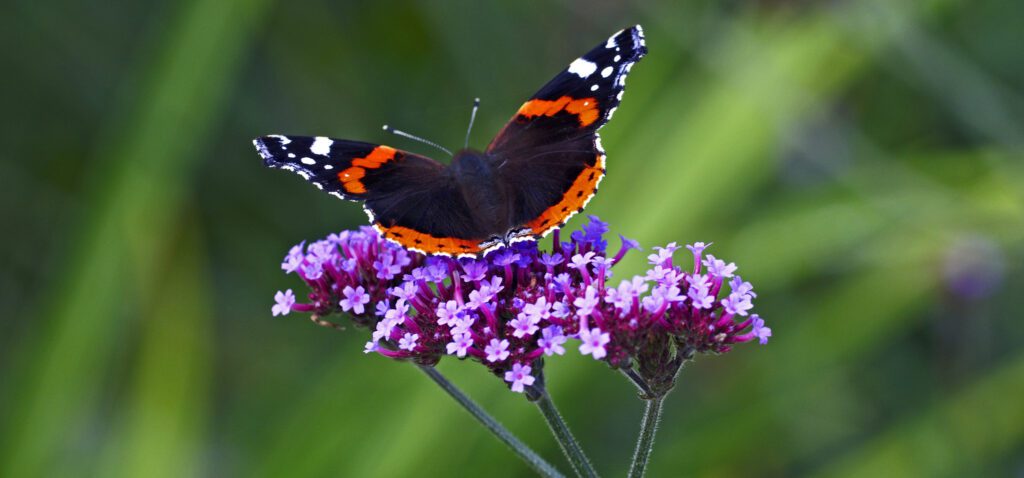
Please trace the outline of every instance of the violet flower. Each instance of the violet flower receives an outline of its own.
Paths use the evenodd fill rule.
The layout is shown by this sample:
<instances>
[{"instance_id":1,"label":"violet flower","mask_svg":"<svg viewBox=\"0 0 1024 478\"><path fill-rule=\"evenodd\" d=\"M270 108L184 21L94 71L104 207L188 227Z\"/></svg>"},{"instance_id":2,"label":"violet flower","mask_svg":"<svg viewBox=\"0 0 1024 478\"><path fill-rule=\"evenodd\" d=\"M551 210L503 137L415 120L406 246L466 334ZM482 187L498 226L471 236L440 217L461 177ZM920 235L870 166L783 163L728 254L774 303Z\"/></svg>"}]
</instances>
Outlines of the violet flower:
<instances>
[{"instance_id":1,"label":"violet flower","mask_svg":"<svg viewBox=\"0 0 1024 478\"><path fill-rule=\"evenodd\" d=\"M273 309L274 316L295 312L312 313L314 320L338 313L350 314L352 321L373 331L365 352L432 366L446 356L479 362L518 393L542 385L543 357L565 354L567 340L579 340L578 351L620 369L635 371L653 392L667 393L681 364L697 353L725 353L738 343L753 341L766 343L772 332L757 314L750 315L756 295L750 283L735 275L738 266L703 252L710 244L689 244L693 264L673 258L679 247L673 242L649 255L650 271L612 284L612 269L628 251L640 248L636 242L623 238L621 247L611 258L606 254L608 225L594 216L564 243L555 232L552 251L541 251L536 242L520 242L476 260L421 256L385 241L370 227L330 235L328 239L292 247L281 265L284 272L299 275L309 290L299 301L288 292L278 292Z\"/></svg>"}]
</instances>

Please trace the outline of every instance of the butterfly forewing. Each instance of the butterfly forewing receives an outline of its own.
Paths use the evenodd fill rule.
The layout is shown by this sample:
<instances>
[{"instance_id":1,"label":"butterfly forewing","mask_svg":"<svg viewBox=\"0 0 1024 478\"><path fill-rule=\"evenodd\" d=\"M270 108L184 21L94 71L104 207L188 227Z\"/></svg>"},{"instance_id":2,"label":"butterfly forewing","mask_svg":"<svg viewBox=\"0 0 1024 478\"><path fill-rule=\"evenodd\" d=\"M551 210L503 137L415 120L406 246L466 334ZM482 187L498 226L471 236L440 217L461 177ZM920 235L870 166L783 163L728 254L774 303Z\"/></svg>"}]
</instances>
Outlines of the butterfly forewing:
<instances>
[{"instance_id":1,"label":"butterfly forewing","mask_svg":"<svg viewBox=\"0 0 1024 478\"><path fill-rule=\"evenodd\" d=\"M610 120L622 98L626 78L633 64L646 54L643 32L638 25L619 32L574 61L521 106L515 115L490 144L487 150L498 166L500 175L513 193L514 218L519 227L534 236L542 236L563 224L592 198L605 172L605 156L597 131Z\"/></svg>"},{"instance_id":2,"label":"butterfly forewing","mask_svg":"<svg viewBox=\"0 0 1024 478\"><path fill-rule=\"evenodd\" d=\"M342 199L362 201L373 226L385 237L407 248L430 254L471 255L479 253L487 235L479 230L470 211L447 167L429 158L382 145L320 137L271 135L258 138L253 142L267 166L295 172L317 187Z\"/></svg>"}]
</instances>

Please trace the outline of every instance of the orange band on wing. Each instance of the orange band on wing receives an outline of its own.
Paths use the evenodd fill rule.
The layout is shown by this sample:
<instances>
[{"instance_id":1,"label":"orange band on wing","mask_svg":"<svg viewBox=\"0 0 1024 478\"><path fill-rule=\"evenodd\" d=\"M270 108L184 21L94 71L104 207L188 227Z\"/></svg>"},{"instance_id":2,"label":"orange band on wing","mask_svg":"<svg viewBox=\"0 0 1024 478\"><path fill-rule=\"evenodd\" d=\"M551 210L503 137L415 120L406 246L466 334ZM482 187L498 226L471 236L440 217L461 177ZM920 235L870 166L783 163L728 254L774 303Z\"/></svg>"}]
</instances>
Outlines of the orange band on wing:
<instances>
[{"instance_id":1,"label":"orange band on wing","mask_svg":"<svg viewBox=\"0 0 1024 478\"><path fill-rule=\"evenodd\" d=\"M597 99L593 98L587 98L577 99L567 96L563 96L555 100L548 100L536 99L528 101L521 106L518 113L528 118L532 118L538 116L552 116L563 110L578 117L581 127L585 127L591 124L597 120L599 115Z\"/></svg>"},{"instance_id":2,"label":"orange band on wing","mask_svg":"<svg viewBox=\"0 0 1024 478\"><path fill-rule=\"evenodd\" d=\"M475 254L480 252L481 248L478 241L453 238L438 237L401 226L395 226L387 227L380 223L376 223L376 228L385 238L390 239L409 249L413 249L432 254L440 253L453 255L464 254Z\"/></svg>"},{"instance_id":3,"label":"orange band on wing","mask_svg":"<svg viewBox=\"0 0 1024 478\"><path fill-rule=\"evenodd\" d=\"M338 173L338 178L342 183L344 190L349 193L356 194L362 194L366 192L365 186L361 180L366 176L366 169L376 169L395 158L396 153L396 149L386 146L378 146L371 151L368 155L362 158L356 158L352 161L352 165L344 170Z\"/></svg>"},{"instance_id":4,"label":"orange band on wing","mask_svg":"<svg viewBox=\"0 0 1024 478\"><path fill-rule=\"evenodd\" d=\"M543 235L551 229L562 225L570 217L581 210L596 192L598 184L604 174L604 155L598 155L597 160L594 166L585 167L559 202L545 210L541 215L527 224L534 235Z\"/></svg>"}]
</instances>

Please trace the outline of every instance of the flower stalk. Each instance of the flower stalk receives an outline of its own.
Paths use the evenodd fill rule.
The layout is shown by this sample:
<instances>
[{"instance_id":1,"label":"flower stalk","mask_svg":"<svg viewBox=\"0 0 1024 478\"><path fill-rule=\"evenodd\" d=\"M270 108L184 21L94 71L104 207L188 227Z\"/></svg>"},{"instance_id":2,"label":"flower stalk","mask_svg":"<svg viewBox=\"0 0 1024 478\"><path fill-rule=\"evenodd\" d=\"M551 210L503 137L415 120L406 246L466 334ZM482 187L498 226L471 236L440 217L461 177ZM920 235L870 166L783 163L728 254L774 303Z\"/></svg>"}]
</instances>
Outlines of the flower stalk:
<instances>
[{"instance_id":1,"label":"flower stalk","mask_svg":"<svg viewBox=\"0 0 1024 478\"><path fill-rule=\"evenodd\" d=\"M544 418L566 457L567 457L577 476L587 478L594 478L598 476L592 465L561 416L546 390L537 390L537 397L534 402Z\"/></svg>"},{"instance_id":2,"label":"flower stalk","mask_svg":"<svg viewBox=\"0 0 1024 478\"><path fill-rule=\"evenodd\" d=\"M431 365L419 365L420 369L465 409L479 422L522 459L527 465L541 476L551 478L559 478L564 477L557 470L480 407Z\"/></svg>"},{"instance_id":3,"label":"flower stalk","mask_svg":"<svg viewBox=\"0 0 1024 478\"><path fill-rule=\"evenodd\" d=\"M645 400L645 409L641 424L641 428L628 476L631 478L640 478L644 476L651 452L653 448L655 436L662 412L665 395L651 397Z\"/></svg>"}]
</instances>

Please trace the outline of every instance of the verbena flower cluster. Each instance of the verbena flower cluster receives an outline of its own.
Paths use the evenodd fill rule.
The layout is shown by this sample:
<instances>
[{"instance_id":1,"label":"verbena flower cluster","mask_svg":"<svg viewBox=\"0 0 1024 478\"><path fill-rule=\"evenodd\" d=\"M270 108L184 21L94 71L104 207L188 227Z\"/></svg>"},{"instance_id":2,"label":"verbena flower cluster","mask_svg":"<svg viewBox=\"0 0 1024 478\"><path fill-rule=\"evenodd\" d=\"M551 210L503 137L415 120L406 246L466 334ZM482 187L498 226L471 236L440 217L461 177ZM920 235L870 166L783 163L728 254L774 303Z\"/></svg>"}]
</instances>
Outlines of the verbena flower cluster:
<instances>
[{"instance_id":1,"label":"verbena flower cluster","mask_svg":"<svg viewBox=\"0 0 1024 478\"><path fill-rule=\"evenodd\" d=\"M689 244L682 260L674 257L681 248L674 243L655 248L648 258L651 268L644 274L612 283L612 269L629 251L639 249L637 242L621 237L621 246L613 256L606 255L608 225L594 217L564 243L555 232L552 251L542 251L536 242L520 242L476 260L421 256L385 241L371 228L342 232L313 243L295 245L282 262L282 270L299 275L309 289L300 299L290 290L276 293L272 314L311 313L316 320L337 313L349 314L354 322L374 330L364 352L431 365L446 355L475 360L506 381L511 390L521 393L538 379L544 358L575 350L618 368L637 367L649 379L680 354L728 352L732 344L757 340L764 345L772 333L758 314L750 314L756 296L750 283L735 274L737 266L703 252L708 245L701 243Z\"/></svg>"}]
</instances>

